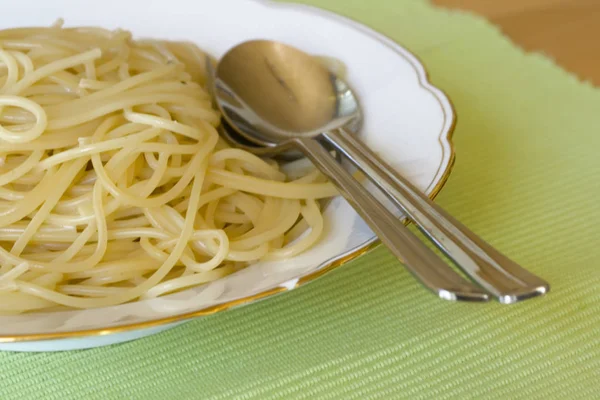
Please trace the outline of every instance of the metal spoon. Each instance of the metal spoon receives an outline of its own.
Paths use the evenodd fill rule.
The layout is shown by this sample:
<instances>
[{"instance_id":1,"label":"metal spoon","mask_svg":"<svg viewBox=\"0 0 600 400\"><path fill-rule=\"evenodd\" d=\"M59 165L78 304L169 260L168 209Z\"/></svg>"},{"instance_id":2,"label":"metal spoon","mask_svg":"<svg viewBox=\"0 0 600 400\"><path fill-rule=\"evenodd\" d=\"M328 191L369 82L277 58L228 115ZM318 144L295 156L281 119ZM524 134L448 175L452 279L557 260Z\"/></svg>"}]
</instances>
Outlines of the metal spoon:
<instances>
[{"instance_id":1,"label":"metal spoon","mask_svg":"<svg viewBox=\"0 0 600 400\"><path fill-rule=\"evenodd\" d=\"M300 150L337 185L344 196L395 255L403 259L407 266L424 284L442 297L484 300L483 292L465 281L430 251L387 210L340 166L317 140L327 143L349 159L401 209L472 279L503 303L510 303L545 293L550 289L545 281L522 268L486 243L436 205L359 141L347 132L345 125L360 118L361 114L357 99L346 83L338 78L308 55L294 48L275 42L259 40L242 43L230 50L218 64L215 83L217 104L232 127L251 142L264 146L285 148L294 147Z\"/></svg>"},{"instance_id":2,"label":"metal spoon","mask_svg":"<svg viewBox=\"0 0 600 400\"><path fill-rule=\"evenodd\" d=\"M272 154L273 151L289 152L290 147L303 152L339 187L341 192L396 256L405 260L407 266L426 286L438 294L442 298L452 300L459 299L463 300L484 301L490 299L486 293L463 278L447 266L428 248L413 235L403 224L398 222L397 218L383 206L335 160L327 150L312 138L276 141L262 148ZM227 126L234 128L241 134L239 127L232 124L230 102L222 102L223 95L227 96L223 82L217 79L212 79L212 65L207 65L207 69L209 82L208 87L225 115L226 123L221 132L226 132L227 141L234 142L242 135L234 135ZM246 136L246 140L238 144L246 150L254 152L258 149L247 142L250 138ZM264 150L257 154L264 154Z\"/></svg>"}]
</instances>

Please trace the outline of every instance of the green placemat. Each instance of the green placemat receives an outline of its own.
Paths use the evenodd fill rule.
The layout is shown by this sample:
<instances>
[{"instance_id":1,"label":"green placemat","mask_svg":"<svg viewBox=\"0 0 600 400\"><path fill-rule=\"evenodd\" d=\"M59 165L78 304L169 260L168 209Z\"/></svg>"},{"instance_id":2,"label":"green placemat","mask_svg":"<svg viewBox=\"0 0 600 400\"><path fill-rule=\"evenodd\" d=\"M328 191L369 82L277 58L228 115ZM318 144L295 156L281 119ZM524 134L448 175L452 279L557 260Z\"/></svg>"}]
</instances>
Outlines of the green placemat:
<instances>
[{"instance_id":1,"label":"green placemat","mask_svg":"<svg viewBox=\"0 0 600 400\"><path fill-rule=\"evenodd\" d=\"M481 18L435 9L422 1L311 0L307 2L362 21L406 45L426 63L433 82L449 94L460 118L455 135L457 158L455 170L438 200L449 211L505 252L553 284L550 295L513 306L460 304L441 301L425 291L382 247L300 290L243 308L204 318L153 337L117 346L59 354L24 354L0 353L0 399L266 399L471 398L526 399L535 398L577 399L600 397L600 227L599 195L600 91L578 81L540 55L524 54Z\"/></svg>"}]
</instances>

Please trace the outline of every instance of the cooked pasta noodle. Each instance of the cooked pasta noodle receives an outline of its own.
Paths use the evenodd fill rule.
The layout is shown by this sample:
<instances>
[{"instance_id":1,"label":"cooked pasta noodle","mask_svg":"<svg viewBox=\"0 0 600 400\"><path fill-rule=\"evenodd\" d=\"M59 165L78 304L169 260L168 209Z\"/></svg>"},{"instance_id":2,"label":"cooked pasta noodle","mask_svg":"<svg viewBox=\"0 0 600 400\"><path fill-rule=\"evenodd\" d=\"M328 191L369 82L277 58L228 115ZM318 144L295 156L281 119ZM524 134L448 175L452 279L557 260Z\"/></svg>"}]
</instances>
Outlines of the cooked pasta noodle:
<instances>
[{"instance_id":1,"label":"cooked pasta noodle","mask_svg":"<svg viewBox=\"0 0 600 400\"><path fill-rule=\"evenodd\" d=\"M21 28L0 30L0 313L18 313L36 310L103 307L158 296L218 279L259 260L278 260L297 255L317 243L323 231L323 220L318 200L335 195L336 189L315 171L301 177L288 178L272 160L264 160L242 150L227 147L217 134L220 115L213 108L205 86L204 53L191 43L133 39L128 31L89 27L65 28L59 23L47 28Z\"/></svg>"}]
</instances>

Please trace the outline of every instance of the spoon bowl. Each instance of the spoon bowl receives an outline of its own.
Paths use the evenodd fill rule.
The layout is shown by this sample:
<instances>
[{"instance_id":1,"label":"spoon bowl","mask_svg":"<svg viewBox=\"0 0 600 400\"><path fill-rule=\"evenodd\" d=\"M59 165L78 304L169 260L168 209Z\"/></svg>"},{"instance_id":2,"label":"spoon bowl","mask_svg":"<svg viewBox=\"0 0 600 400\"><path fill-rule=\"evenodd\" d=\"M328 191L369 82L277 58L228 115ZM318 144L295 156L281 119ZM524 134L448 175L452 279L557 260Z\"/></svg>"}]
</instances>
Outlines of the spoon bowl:
<instances>
[{"instance_id":1,"label":"spoon bowl","mask_svg":"<svg viewBox=\"0 0 600 400\"><path fill-rule=\"evenodd\" d=\"M240 133L240 128L244 126L243 121L232 126L226 120L235 119L235 113L228 113L224 122L223 120L219 128L219 132L224 139L231 145L245 150L262 157L267 157L276 158L288 162L294 161L304 157L303 153L299 151L290 143L278 143L267 140L261 135L252 135L250 128ZM208 56L205 61L207 74L207 89L213 100L213 106L218 107L216 99L215 76L216 73L213 61ZM347 130L353 134L357 134L360 129L362 121L362 114L357 106L358 102L353 95L352 100L356 105L354 112L354 118L349 121L346 126ZM327 67L331 73L340 69L340 66L330 60L320 61Z\"/></svg>"},{"instance_id":2,"label":"spoon bowl","mask_svg":"<svg viewBox=\"0 0 600 400\"><path fill-rule=\"evenodd\" d=\"M360 125L362 115L357 98L347 84L330 71L327 67L313 57L297 49L280 43L264 40L256 40L243 43L230 49L220 61L216 69L215 90L216 99L227 121L241 134L249 140L257 144L268 147L301 137L316 137L324 132L350 124Z\"/></svg>"}]
</instances>

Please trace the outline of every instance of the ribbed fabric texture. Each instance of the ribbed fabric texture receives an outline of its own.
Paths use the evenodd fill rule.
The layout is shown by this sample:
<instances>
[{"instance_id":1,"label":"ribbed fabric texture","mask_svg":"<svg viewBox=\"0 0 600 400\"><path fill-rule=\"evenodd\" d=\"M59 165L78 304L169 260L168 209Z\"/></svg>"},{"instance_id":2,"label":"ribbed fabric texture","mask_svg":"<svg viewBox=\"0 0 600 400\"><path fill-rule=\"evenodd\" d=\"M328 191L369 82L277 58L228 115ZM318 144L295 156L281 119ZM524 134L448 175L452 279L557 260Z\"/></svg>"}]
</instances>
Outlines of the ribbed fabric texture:
<instances>
[{"instance_id":1,"label":"ribbed fabric texture","mask_svg":"<svg viewBox=\"0 0 600 400\"><path fill-rule=\"evenodd\" d=\"M577 80L540 55L525 54L480 17L437 9L420 0L312 0L304 2L326 8L364 22L408 47L424 61L433 82L447 93L455 105L459 120L455 134L457 161L453 174L438 200L446 209L507 254L551 282L553 291L547 296L511 306L451 303L439 300L423 289L383 247L378 249L300 289L253 305L197 320L161 334L130 343L92 350L55 354L0 353L0 399L346 399L591 399L600 397L600 211L597 198L600 193L600 91Z\"/></svg>"}]
</instances>

